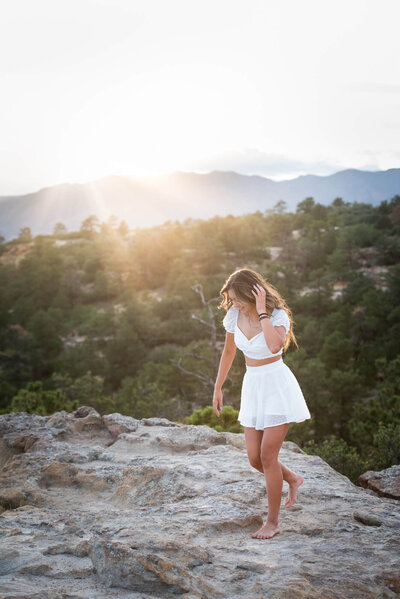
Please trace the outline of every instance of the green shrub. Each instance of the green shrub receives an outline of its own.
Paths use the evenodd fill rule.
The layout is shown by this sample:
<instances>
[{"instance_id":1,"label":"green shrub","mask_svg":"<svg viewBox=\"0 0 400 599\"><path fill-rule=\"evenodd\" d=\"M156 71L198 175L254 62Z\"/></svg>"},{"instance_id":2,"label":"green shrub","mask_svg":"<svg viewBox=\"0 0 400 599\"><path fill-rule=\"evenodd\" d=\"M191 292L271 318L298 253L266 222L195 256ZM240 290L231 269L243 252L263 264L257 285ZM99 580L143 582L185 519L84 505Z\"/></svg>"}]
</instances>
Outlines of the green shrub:
<instances>
[{"instance_id":1,"label":"green shrub","mask_svg":"<svg viewBox=\"0 0 400 599\"><path fill-rule=\"evenodd\" d=\"M216 415L212 406L208 406L202 409L195 410L190 416L185 418L185 424L202 425L206 425L220 432L232 432L236 433L243 432L243 428L237 419L238 414L238 410L236 410L231 406L228 405L223 407L219 417Z\"/></svg>"},{"instance_id":2,"label":"green shrub","mask_svg":"<svg viewBox=\"0 0 400 599\"><path fill-rule=\"evenodd\" d=\"M53 414L55 412L64 410L68 412L71 412L78 408L80 404L78 400L69 400L60 389L55 390L45 391L41 381L37 381L28 383L27 387L19 390L17 395L13 398L9 407L9 412L25 412L44 416Z\"/></svg>"},{"instance_id":3,"label":"green shrub","mask_svg":"<svg viewBox=\"0 0 400 599\"><path fill-rule=\"evenodd\" d=\"M356 448L350 446L342 439L337 439L334 435L330 435L328 439L326 439L321 443L316 444L313 440L307 442L302 448L305 452L311 455L318 455L333 468L350 479L354 484L358 484L358 476L368 469L368 465L367 461L361 458L357 452Z\"/></svg>"},{"instance_id":4,"label":"green shrub","mask_svg":"<svg viewBox=\"0 0 400 599\"><path fill-rule=\"evenodd\" d=\"M371 450L371 460L368 469L381 470L400 463L400 424L392 423L386 425L379 421L378 431L373 435L373 446Z\"/></svg>"}]
</instances>

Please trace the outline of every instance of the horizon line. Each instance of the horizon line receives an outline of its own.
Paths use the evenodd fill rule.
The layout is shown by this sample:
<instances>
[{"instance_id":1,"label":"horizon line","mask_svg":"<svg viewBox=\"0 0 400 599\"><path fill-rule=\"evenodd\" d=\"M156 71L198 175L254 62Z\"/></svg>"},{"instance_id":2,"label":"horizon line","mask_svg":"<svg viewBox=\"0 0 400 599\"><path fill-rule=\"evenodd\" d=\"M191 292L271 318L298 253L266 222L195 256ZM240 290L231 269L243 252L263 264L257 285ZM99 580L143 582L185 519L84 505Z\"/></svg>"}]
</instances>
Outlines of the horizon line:
<instances>
[{"instance_id":1,"label":"horizon line","mask_svg":"<svg viewBox=\"0 0 400 599\"><path fill-rule=\"evenodd\" d=\"M223 169L215 169L206 171L198 170L180 170L166 171L144 175L130 174L122 174L124 173L102 175L97 178L83 181L74 181L76 182L66 181L47 185L36 190L22 193L0 195L0 199L5 198L20 197L35 194L56 187L65 186L86 185L95 183L104 179L117 178L127 178L140 180L144 181L174 175L184 174L207 175L218 173L232 174L244 177L256 177L272 181L276 183L281 183L287 181L292 181L299 178L308 176L321 178L333 176L341 172L352 171L374 173L387 172L393 170L399 170L400 167L393 167L388 169L380 169L374 170L354 168L344 168L329 174L323 175L311 173L304 173L297 174L291 177L274 179L273 177L256 173L243 173L231 169L227 170Z\"/></svg>"}]
</instances>

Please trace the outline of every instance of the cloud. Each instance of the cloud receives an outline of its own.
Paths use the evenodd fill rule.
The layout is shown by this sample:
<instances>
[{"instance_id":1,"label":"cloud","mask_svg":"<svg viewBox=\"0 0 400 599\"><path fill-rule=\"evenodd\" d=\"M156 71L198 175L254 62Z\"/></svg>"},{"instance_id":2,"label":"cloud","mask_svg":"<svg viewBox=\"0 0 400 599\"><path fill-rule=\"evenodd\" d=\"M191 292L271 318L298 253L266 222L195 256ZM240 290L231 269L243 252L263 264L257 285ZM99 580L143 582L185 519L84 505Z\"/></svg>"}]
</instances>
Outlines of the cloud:
<instances>
[{"instance_id":1,"label":"cloud","mask_svg":"<svg viewBox=\"0 0 400 599\"><path fill-rule=\"evenodd\" d=\"M236 151L215 155L202 161L194 167L194 170L208 171L213 170L235 171L241 174L252 175L259 175L278 179L294 177L304 174L328 175L348 167L337 164L333 164L323 161L304 161L279 154L266 153L257 149L247 149L244 151Z\"/></svg>"}]
</instances>

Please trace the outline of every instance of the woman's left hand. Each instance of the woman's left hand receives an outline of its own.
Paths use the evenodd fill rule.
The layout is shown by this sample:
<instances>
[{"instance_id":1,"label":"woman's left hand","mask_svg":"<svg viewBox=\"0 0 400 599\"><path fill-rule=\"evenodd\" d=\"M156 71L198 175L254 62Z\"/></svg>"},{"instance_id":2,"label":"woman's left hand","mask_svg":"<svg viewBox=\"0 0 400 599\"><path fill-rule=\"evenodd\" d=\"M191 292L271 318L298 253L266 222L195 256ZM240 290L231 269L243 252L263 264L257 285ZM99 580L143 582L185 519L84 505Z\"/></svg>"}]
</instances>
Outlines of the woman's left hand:
<instances>
[{"instance_id":1,"label":"woman's left hand","mask_svg":"<svg viewBox=\"0 0 400 599\"><path fill-rule=\"evenodd\" d=\"M253 286L252 292L255 297L256 301L256 309L258 313L259 314L263 312L265 313L266 311L266 292L264 288L259 284L257 284Z\"/></svg>"}]
</instances>

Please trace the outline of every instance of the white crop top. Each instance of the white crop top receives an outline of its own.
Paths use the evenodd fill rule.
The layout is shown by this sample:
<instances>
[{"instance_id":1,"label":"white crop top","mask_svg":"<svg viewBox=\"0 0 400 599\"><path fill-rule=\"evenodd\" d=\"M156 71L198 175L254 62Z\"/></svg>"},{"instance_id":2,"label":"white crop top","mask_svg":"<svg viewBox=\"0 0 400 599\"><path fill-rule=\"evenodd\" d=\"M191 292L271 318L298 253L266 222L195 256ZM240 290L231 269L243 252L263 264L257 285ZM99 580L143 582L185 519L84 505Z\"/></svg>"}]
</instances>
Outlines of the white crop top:
<instances>
[{"instance_id":1,"label":"white crop top","mask_svg":"<svg viewBox=\"0 0 400 599\"><path fill-rule=\"evenodd\" d=\"M237 322L239 313L239 309L231 306L228 310L223 320L223 324L227 332L234 333L234 340L237 347L240 350L249 358L258 359L262 359L280 355L283 351L282 347L279 352L272 354L266 342L264 332L262 331L250 339L247 338L238 326ZM290 328L290 321L285 309L278 309L274 308L270 319L273 326L284 326L287 334Z\"/></svg>"}]
</instances>

